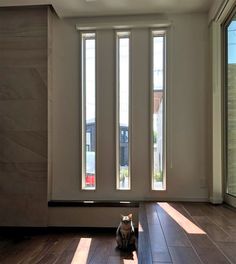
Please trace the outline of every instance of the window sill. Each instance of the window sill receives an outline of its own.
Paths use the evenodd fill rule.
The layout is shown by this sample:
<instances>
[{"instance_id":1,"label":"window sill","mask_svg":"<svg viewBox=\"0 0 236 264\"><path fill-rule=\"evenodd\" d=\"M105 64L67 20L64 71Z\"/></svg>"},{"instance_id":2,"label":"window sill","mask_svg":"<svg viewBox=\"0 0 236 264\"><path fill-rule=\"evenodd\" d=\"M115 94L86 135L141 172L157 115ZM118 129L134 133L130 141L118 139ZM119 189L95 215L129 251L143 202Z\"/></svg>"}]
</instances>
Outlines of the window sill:
<instances>
[{"instance_id":1,"label":"window sill","mask_svg":"<svg viewBox=\"0 0 236 264\"><path fill-rule=\"evenodd\" d=\"M139 207L139 201L90 201L92 200L86 201L81 200L83 201L78 200L74 201L56 200L50 200L52 201L48 201L48 207Z\"/></svg>"}]
</instances>

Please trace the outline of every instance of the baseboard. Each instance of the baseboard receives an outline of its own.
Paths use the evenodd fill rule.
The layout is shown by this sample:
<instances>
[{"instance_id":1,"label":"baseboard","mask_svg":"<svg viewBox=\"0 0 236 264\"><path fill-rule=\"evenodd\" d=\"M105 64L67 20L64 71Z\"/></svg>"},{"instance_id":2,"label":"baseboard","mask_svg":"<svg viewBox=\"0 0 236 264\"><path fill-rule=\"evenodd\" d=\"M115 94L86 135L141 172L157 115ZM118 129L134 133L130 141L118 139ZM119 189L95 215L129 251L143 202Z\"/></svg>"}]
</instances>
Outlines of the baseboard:
<instances>
[{"instance_id":1,"label":"baseboard","mask_svg":"<svg viewBox=\"0 0 236 264\"><path fill-rule=\"evenodd\" d=\"M215 204L222 204L223 202L223 198L219 196L220 197L210 197L209 199L210 203Z\"/></svg>"},{"instance_id":2,"label":"baseboard","mask_svg":"<svg viewBox=\"0 0 236 264\"><path fill-rule=\"evenodd\" d=\"M225 204L226 203L228 204L234 208L236 208L236 198L234 196L227 194L225 194L224 197Z\"/></svg>"}]
</instances>

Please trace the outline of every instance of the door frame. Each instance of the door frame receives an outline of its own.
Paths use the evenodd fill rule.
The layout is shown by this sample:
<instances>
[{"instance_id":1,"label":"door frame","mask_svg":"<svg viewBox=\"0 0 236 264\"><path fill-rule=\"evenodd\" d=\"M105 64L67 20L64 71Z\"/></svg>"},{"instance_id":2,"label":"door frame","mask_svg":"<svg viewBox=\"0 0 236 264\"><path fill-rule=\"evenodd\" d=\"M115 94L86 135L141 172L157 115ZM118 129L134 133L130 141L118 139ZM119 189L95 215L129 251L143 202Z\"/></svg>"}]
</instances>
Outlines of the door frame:
<instances>
[{"instance_id":1,"label":"door frame","mask_svg":"<svg viewBox=\"0 0 236 264\"><path fill-rule=\"evenodd\" d=\"M222 109L222 121L223 127L222 125L223 147L223 183L222 181L223 187L223 198L224 202L225 202L235 207L236 207L236 196L235 196L231 194L227 193L227 183L228 179L227 174L227 139L228 141L227 134L227 124L228 126L227 117L227 80L228 82L226 70L227 72L227 33L226 31L228 26L232 20L232 19L236 14L236 5L233 5L230 10L225 17L224 21L221 25L221 29L222 55Z\"/></svg>"}]
</instances>

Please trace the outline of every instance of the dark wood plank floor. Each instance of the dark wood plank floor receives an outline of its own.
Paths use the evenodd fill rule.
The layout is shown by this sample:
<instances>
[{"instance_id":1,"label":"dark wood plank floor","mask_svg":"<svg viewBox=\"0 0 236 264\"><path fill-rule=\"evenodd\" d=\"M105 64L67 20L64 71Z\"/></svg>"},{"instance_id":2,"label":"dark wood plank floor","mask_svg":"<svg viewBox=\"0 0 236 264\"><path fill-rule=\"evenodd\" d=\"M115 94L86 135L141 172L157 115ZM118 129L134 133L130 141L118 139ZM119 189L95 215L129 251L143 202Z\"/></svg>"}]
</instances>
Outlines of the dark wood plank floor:
<instances>
[{"instance_id":1,"label":"dark wood plank floor","mask_svg":"<svg viewBox=\"0 0 236 264\"><path fill-rule=\"evenodd\" d=\"M143 264L150 263L199 264L230 264L236 263L236 210L223 205L216 206L206 203L171 203L161 202L159 203L144 203L140 206L139 227L139 263ZM149 234L149 238L145 237L145 240L151 242L146 244L148 248L142 247L144 234ZM152 261L145 262L149 257Z\"/></svg>"},{"instance_id":2,"label":"dark wood plank floor","mask_svg":"<svg viewBox=\"0 0 236 264\"><path fill-rule=\"evenodd\" d=\"M116 248L115 233L108 232L104 231L104 233L99 232L83 233L79 232L75 233L70 232L62 233L48 233L50 234L24 236L20 235L8 236L0 237L0 264L72 264L103 264L138 263L136 251L128 252L122 252Z\"/></svg>"},{"instance_id":3,"label":"dark wood plank floor","mask_svg":"<svg viewBox=\"0 0 236 264\"><path fill-rule=\"evenodd\" d=\"M205 203L155 203L143 203L140 205L139 220L139 241L138 252L122 252L116 248L115 234L107 231L97 233L85 231L83 232L52 232L45 234L0 236L0 264L65 264L70 263L77 264L114 264L118 263L127 264L131 263L152 264L172 263L177 264L236 264L236 210L223 205L215 206ZM139 261L137 258L137 253L139 257Z\"/></svg>"}]
</instances>

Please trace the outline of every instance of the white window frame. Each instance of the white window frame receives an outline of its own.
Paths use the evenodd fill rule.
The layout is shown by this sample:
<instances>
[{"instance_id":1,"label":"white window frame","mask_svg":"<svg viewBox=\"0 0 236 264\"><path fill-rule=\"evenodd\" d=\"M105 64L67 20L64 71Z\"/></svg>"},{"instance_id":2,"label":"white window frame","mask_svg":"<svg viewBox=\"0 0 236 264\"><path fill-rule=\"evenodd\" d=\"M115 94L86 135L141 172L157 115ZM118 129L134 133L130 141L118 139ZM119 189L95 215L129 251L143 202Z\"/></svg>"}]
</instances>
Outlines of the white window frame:
<instances>
[{"instance_id":1,"label":"white window frame","mask_svg":"<svg viewBox=\"0 0 236 264\"><path fill-rule=\"evenodd\" d=\"M167 137L166 129L166 116L167 102L166 98L167 72L167 56L166 52L167 46L167 29L161 29L157 28L159 29L151 29L150 32L150 44L151 42L150 52L151 56L150 57L151 61L150 74L150 152L151 182L151 190L154 191L165 191L166 189L166 135ZM154 58L154 53L153 38L157 36L161 36L164 38L163 49L163 89L160 91L163 91L163 104L164 102L163 109L163 165L162 163L163 169L163 188L159 189L155 189L154 186L154 164L153 141L153 98L154 84L153 80Z\"/></svg>"},{"instance_id":2,"label":"white window frame","mask_svg":"<svg viewBox=\"0 0 236 264\"><path fill-rule=\"evenodd\" d=\"M82 115L81 122L81 144L81 155L82 159L81 174L81 189L85 191L95 191L97 186L97 131L97 46L96 35L97 37L96 31L82 31L80 35L81 51L81 88L82 86L81 93L81 111ZM95 41L95 121L94 119L95 125L95 179L95 184L94 188L86 188L85 180L86 176L86 109L86 85L85 81L86 77L86 64L85 57L86 59L85 42L89 39L94 39ZM83 36L87 34L92 34L95 36Z\"/></svg>"},{"instance_id":3,"label":"white window frame","mask_svg":"<svg viewBox=\"0 0 236 264\"><path fill-rule=\"evenodd\" d=\"M131 84L131 61L132 63L131 56L131 30L117 30L116 32L115 30L116 40L116 190L127 191L131 190L131 140L132 122L131 115L131 94L132 96L131 89L132 85ZM129 39L129 107L128 112L129 110L128 116L129 114L128 139L128 158L129 162L128 171L128 188L121 188L120 185L120 126L119 122L120 112L120 107L119 88L120 90L119 83L119 79L120 75L119 70L119 41L121 38L125 38L128 37Z\"/></svg>"}]
</instances>

